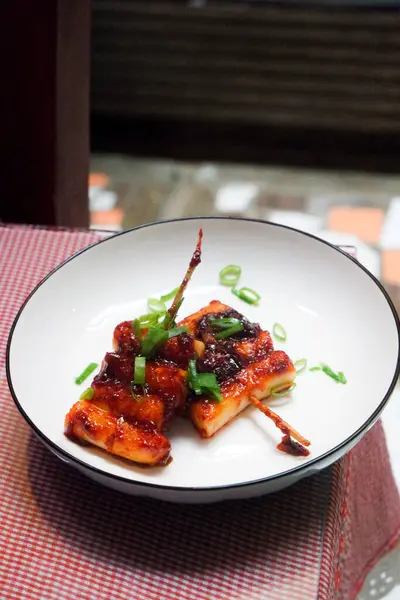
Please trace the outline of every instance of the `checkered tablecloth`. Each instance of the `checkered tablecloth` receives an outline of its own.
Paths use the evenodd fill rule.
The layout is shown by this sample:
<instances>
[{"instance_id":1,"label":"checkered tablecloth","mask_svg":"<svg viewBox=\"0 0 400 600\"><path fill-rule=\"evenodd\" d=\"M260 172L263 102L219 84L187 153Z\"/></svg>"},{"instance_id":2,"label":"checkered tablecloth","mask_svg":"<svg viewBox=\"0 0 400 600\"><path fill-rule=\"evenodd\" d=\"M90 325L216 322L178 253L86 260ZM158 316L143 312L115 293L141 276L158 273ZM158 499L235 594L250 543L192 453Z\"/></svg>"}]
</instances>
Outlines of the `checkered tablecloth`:
<instances>
[{"instance_id":1,"label":"checkered tablecloth","mask_svg":"<svg viewBox=\"0 0 400 600\"><path fill-rule=\"evenodd\" d=\"M98 240L100 236L96 232L59 231L16 226L0 227L0 600L296 600L341 598L347 600L354 598L366 574L380 556L397 541L400 531L400 502L392 476L383 431L379 422L352 452L329 469L282 492L258 499L202 506L173 505L126 496L99 486L53 456L34 436L14 406L5 377L5 350L8 333L17 310L37 282L61 261L74 252Z\"/></svg>"}]
</instances>

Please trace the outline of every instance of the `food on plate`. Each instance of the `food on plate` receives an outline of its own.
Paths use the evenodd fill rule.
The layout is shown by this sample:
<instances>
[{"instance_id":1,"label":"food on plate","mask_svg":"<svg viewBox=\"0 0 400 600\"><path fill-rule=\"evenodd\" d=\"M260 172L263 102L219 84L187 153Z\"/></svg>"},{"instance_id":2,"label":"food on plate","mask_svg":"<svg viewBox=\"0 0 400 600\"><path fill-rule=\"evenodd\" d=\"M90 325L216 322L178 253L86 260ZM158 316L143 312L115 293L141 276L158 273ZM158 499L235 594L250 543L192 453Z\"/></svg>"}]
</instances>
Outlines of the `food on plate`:
<instances>
[{"instance_id":1,"label":"food on plate","mask_svg":"<svg viewBox=\"0 0 400 600\"><path fill-rule=\"evenodd\" d=\"M257 305L261 299L261 296L254 289L244 286L238 289L236 285L239 281L241 274L241 267L237 265L228 265L221 270L219 276L221 285L231 287L231 292L236 296L248 304Z\"/></svg>"},{"instance_id":2,"label":"food on plate","mask_svg":"<svg viewBox=\"0 0 400 600\"><path fill-rule=\"evenodd\" d=\"M75 378L75 382L78 386L79 385L84 381L98 368L98 364L96 363L90 363L79 376Z\"/></svg>"},{"instance_id":3,"label":"food on plate","mask_svg":"<svg viewBox=\"0 0 400 600\"><path fill-rule=\"evenodd\" d=\"M257 407L262 412L273 421L276 426L281 430L284 435L281 442L278 446L279 449L290 454L308 456L309 452L307 448L311 443L267 406L261 403L261 401L251 394L249 398L253 405Z\"/></svg>"},{"instance_id":4,"label":"food on plate","mask_svg":"<svg viewBox=\"0 0 400 600\"><path fill-rule=\"evenodd\" d=\"M122 458L149 466L166 465L171 459L171 446L166 434L171 421L178 416L189 418L201 437L211 437L252 404L268 416L283 433L284 437L278 448L285 452L297 455L308 455L309 442L260 401L270 396L280 396L295 386L296 369L288 355L282 350L275 350L271 335L256 323L252 323L236 310L216 300L177 323L177 315L184 298L184 293L194 271L201 261L202 230L200 230L197 245L182 283L178 288L158 299L151 298L148 302L149 313L131 321L120 322L115 328L113 336L113 351L107 352L91 385L69 411L65 419L65 434L75 442L94 445ZM224 274L224 285L235 285L240 275L240 268L232 264ZM245 302L255 303L261 297L247 288L241 288ZM97 367L94 362L78 378L80 383ZM165 302L172 299L172 305L167 310Z\"/></svg>"},{"instance_id":5,"label":"food on plate","mask_svg":"<svg viewBox=\"0 0 400 600\"><path fill-rule=\"evenodd\" d=\"M273 351L261 360L253 362L246 366L241 366L233 373L225 377L223 372L220 381L220 386L222 398L219 402L210 401L205 395L191 402L189 410L191 419L196 428L203 437L209 437L213 435L222 427L231 421L251 403L251 397L261 400L267 398L273 390L282 390L290 387L296 377L296 372L292 363L284 351ZM240 359L236 362L240 364Z\"/></svg>"},{"instance_id":6,"label":"food on plate","mask_svg":"<svg viewBox=\"0 0 400 600\"><path fill-rule=\"evenodd\" d=\"M171 447L167 438L158 431L156 427L145 427L123 417L119 417L111 411L100 408L93 402L85 400L79 400L72 408L68 414L66 422L66 435L72 439L82 443L92 444L120 457L146 465L162 465L168 463Z\"/></svg>"},{"instance_id":7,"label":"food on plate","mask_svg":"<svg viewBox=\"0 0 400 600\"><path fill-rule=\"evenodd\" d=\"M310 371L321 371L330 377L335 381L338 383L345 384L347 383L347 379L342 371L336 372L333 370L327 365L323 363L320 363L320 365L310 368Z\"/></svg>"}]
</instances>

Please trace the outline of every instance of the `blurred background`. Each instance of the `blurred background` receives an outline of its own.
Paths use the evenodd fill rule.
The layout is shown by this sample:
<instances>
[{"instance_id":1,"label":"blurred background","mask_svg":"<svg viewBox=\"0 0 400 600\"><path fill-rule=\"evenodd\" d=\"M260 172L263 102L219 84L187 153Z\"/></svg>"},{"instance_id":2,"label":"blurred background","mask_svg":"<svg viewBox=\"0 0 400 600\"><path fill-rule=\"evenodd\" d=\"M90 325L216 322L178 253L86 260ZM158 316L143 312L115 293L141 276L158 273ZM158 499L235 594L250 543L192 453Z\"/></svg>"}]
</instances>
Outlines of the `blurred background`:
<instances>
[{"instance_id":1,"label":"blurred background","mask_svg":"<svg viewBox=\"0 0 400 600\"><path fill-rule=\"evenodd\" d=\"M400 266L400 13L395 2L270 2L266 0L137 0L92 1L91 80L91 148L89 194L91 227L116 231L154 220L199 215L229 215L266 219L287 224L320 235L331 242L357 245L360 260L383 281L399 306Z\"/></svg>"}]
</instances>

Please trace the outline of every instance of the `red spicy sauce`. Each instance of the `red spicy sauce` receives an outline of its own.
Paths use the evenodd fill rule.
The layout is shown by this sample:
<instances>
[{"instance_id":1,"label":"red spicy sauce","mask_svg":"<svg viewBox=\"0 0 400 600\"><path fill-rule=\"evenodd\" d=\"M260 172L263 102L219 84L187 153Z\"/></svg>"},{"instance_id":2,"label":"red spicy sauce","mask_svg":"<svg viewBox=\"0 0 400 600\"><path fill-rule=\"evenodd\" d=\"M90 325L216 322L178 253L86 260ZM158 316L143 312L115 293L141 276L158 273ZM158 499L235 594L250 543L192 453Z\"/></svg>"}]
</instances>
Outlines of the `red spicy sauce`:
<instances>
[{"instance_id":1,"label":"red spicy sauce","mask_svg":"<svg viewBox=\"0 0 400 600\"><path fill-rule=\"evenodd\" d=\"M290 435L285 434L282 438L282 441L277 445L277 449L285 453L295 456L309 456L310 452L307 448L291 438Z\"/></svg>"}]
</instances>

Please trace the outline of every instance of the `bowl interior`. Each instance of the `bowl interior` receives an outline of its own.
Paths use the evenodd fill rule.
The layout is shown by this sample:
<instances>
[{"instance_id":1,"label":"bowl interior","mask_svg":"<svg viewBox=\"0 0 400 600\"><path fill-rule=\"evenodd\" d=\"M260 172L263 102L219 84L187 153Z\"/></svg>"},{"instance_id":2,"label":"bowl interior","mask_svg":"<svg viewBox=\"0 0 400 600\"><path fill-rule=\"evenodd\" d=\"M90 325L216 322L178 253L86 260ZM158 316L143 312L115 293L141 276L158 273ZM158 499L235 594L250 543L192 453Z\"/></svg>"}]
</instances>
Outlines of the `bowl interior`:
<instances>
[{"instance_id":1,"label":"bowl interior","mask_svg":"<svg viewBox=\"0 0 400 600\"><path fill-rule=\"evenodd\" d=\"M110 474L145 483L187 488L226 486L274 476L303 465L331 451L376 417L394 381L398 367L399 337L395 318L386 297L371 276L346 256L321 241L291 229L253 221L214 219L200 219L161 223L143 227L109 239L79 254L56 271L37 289L23 309L15 326L9 348L9 373L14 393L22 409L45 438L73 457ZM276 400L270 405L313 443L309 458L297 458L280 453L275 447L281 436L265 416L250 408L210 440L201 440L188 422L176 419L170 431L173 461L167 468L145 469L121 461L95 449L76 445L63 436L64 416L86 385L76 386L73 379L90 362L100 363L106 351L111 350L112 331L118 322L146 312L146 298L160 296L180 283L194 248L200 224L204 231L202 260L187 291L180 315L184 317L215 298L225 302L269 330L275 322L283 323L288 335L286 343L275 342L275 346L286 351L293 360L306 358L310 367L324 361L336 371L343 371L349 383L340 385L320 372L306 371L298 375L296 388L289 398ZM260 306L249 306L234 296L228 288L219 285L218 272L229 263L242 266L241 285L252 287L262 295Z\"/></svg>"}]
</instances>

